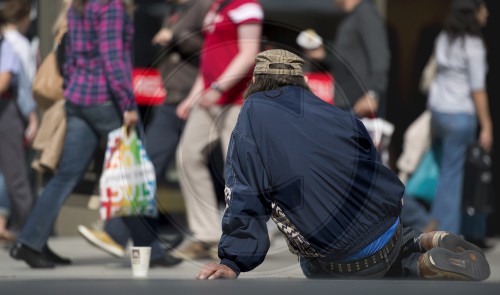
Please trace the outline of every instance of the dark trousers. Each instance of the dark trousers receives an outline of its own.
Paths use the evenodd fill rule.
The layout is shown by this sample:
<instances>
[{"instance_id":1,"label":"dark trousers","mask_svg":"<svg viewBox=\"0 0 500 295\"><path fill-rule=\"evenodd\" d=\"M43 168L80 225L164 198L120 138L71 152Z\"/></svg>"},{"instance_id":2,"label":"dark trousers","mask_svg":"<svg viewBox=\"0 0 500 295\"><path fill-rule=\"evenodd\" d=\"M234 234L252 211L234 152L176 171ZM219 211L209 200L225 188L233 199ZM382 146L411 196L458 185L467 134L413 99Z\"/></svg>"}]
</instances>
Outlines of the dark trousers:
<instances>
[{"instance_id":1,"label":"dark trousers","mask_svg":"<svg viewBox=\"0 0 500 295\"><path fill-rule=\"evenodd\" d=\"M4 174L6 190L13 208L12 213L12 223L15 229L23 226L28 217L34 202L34 198L29 180L26 164L26 151L23 145L24 139L24 128L21 116L18 110L14 98L7 101L2 101L2 109L0 115L0 170Z\"/></svg>"},{"instance_id":2,"label":"dark trousers","mask_svg":"<svg viewBox=\"0 0 500 295\"><path fill-rule=\"evenodd\" d=\"M156 178L158 182L164 178L167 167L175 158L175 154L178 143L184 127L184 121L178 118L176 114L177 104L164 104L156 108L155 113L152 120L148 126L145 137L144 142L146 150L154 166L155 170ZM130 237L130 233L127 229L127 227L123 220L119 218L114 218L106 222L104 230L117 243L125 247ZM145 220L151 229L155 229L157 225L155 220ZM151 255L152 258L160 256L159 249L157 250L153 247Z\"/></svg>"},{"instance_id":3,"label":"dark trousers","mask_svg":"<svg viewBox=\"0 0 500 295\"><path fill-rule=\"evenodd\" d=\"M177 117L176 112L177 104L163 104L156 109L154 116L146 131L145 142L144 142L146 150L154 166L157 180L162 180L164 177L169 164L174 160L176 151L185 123L185 121Z\"/></svg>"}]
</instances>

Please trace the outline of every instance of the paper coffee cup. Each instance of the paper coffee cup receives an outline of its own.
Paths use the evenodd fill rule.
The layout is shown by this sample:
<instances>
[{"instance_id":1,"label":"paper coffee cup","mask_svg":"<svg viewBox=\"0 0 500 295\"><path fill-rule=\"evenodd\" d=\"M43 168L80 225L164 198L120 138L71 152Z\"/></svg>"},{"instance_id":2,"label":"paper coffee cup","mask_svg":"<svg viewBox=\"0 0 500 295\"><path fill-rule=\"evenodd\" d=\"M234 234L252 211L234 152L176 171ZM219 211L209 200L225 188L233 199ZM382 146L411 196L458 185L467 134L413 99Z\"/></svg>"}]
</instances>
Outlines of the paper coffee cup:
<instances>
[{"instance_id":1,"label":"paper coffee cup","mask_svg":"<svg viewBox=\"0 0 500 295\"><path fill-rule=\"evenodd\" d=\"M131 261L132 273L134 277L147 277L149 268L150 257L151 253L151 247L131 247L130 254Z\"/></svg>"}]
</instances>

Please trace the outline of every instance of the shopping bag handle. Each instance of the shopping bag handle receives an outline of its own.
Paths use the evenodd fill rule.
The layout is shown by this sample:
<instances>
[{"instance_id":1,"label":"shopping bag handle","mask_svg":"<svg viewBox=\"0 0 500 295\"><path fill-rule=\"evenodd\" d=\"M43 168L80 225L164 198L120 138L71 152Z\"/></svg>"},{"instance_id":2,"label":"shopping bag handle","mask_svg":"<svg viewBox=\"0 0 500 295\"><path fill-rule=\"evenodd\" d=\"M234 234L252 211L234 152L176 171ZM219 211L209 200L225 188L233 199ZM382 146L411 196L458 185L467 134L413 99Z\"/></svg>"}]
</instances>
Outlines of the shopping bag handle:
<instances>
[{"instance_id":1,"label":"shopping bag handle","mask_svg":"<svg viewBox=\"0 0 500 295\"><path fill-rule=\"evenodd\" d=\"M137 136L137 132L135 127L133 128L128 127L130 126L122 125L122 133L125 139L129 139L134 136Z\"/></svg>"}]
</instances>

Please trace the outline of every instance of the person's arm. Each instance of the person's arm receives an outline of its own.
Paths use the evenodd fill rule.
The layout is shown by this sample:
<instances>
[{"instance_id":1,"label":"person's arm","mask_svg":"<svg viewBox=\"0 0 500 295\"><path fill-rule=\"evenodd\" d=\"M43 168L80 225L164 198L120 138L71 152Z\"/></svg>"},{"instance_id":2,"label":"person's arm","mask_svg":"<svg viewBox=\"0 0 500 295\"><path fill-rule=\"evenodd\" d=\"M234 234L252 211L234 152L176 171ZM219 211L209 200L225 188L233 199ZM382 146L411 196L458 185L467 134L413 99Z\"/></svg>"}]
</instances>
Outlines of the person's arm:
<instances>
[{"instance_id":1,"label":"person's arm","mask_svg":"<svg viewBox=\"0 0 500 295\"><path fill-rule=\"evenodd\" d=\"M358 20L358 29L365 51L368 56L368 78L364 81L367 92L357 101L353 107L353 111L360 116L366 116L376 113L380 102L381 96L385 94L388 83L390 62L390 52L388 46L387 34L386 29L380 17L375 13L365 13Z\"/></svg>"},{"instance_id":2,"label":"person's arm","mask_svg":"<svg viewBox=\"0 0 500 295\"><path fill-rule=\"evenodd\" d=\"M262 28L262 24L256 24L251 23L238 26L238 46L239 52L231 62L226 69L217 80L220 89L223 91L230 89L240 81L251 69L254 64L256 55L259 53L260 47L260 41ZM201 97L199 102L202 107L209 107L215 104L221 96L222 92L212 89L208 89Z\"/></svg>"},{"instance_id":3,"label":"person's arm","mask_svg":"<svg viewBox=\"0 0 500 295\"><path fill-rule=\"evenodd\" d=\"M121 1L112 1L108 4L102 5L100 13L100 21L98 35L99 50L104 62L104 67L106 76L112 96L116 99L124 115L124 125L136 125L138 118L135 100L133 94L130 68L125 63L126 59L124 55L126 51L124 47L123 36L122 36L125 25L124 19L125 9Z\"/></svg>"},{"instance_id":4,"label":"person's arm","mask_svg":"<svg viewBox=\"0 0 500 295\"><path fill-rule=\"evenodd\" d=\"M195 81L186 99L183 100L178 106L176 110L176 113L179 118L185 120L187 119L193 106L194 106L200 95L201 95L204 88L204 83L203 78L200 72L199 72Z\"/></svg>"},{"instance_id":5,"label":"person's arm","mask_svg":"<svg viewBox=\"0 0 500 295\"><path fill-rule=\"evenodd\" d=\"M489 108L488 97L485 90L480 91L474 91L472 94L480 127L479 139L478 140L480 146L488 152L492 150L491 149L493 144L493 128Z\"/></svg>"},{"instance_id":6,"label":"person's arm","mask_svg":"<svg viewBox=\"0 0 500 295\"><path fill-rule=\"evenodd\" d=\"M13 75L18 74L20 66L19 60L17 56L9 44L4 40L0 42L0 95L4 94L11 86L12 79Z\"/></svg>"},{"instance_id":7,"label":"person's arm","mask_svg":"<svg viewBox=\"0 0 500 295\"><path fill-rule=\"evenodd\" d=\"M253 137L242 133L241 129L236 128L231 137L225 169L226 189L225 187L226 207L222 223L223 234L219 243L219 250L220 266L208 265L198 273L197 279L235 278L242 272L250 271L263 262L270 245L266 222L270 219L271 211L271 201L268 177ZM244 109L239 118L239 122L247 121Z\"/></svg>"},{"instance_id":8,"label":"person's arm","mask_svg":"<svg viewBox=\"0 0 500 295\"><path fill-rule=\"evenodd\" d=\"M166 47L170 45L175 46L176 50L187 56L188 56L198 53L203 43L203 37L201 33L203 24L203 20L211 4L211 0L195 0L182 6L183 11L173 16L181 18L173 25L169 24L169 17L165 17L162 27L154 37L152 43Z\"/></svg>"},{"instance_id":9,"label":"person's arm","mask_svg":"<svg viewBox=\"0 0 500 295\"><path fill-rule=\"evenodd\" d=\"M12 74L9 72L4 72L0 73L0 95L2 94L9 89L12 77Z\"/></svg>"},{"instance_id":10,"label":"person's arm","mask_svg":"<svg viewBox=\"0 0 500 295\"><path fill-rule=\"evenodd\" d=\"M28 125L24 133L25 138L28 142L32 142L34 139L38 131L39 122L38 115L36 111L32 111L28 116Z\"/></svg>"},{"instance_id":11,"label":"person's arm","mask_svg":"<svg viewBox=\"0 0 500 295\"><path fill-rule=\"evenodd\" d=\"M475 107L477 117L480 125L479 142L480 146L489 152L491 149L493 142L493 128L489 109L488 96L486 90L486 76L487 70L486 51L481 39L477 38L468 38L465 45L468 58L467 61L467 67L470 86L472 92L472 96Z\"/></svg>"},{"instance_id":12,"label":"person's arm","mask_svg":"<svg viewBox=\"0 0 500 295\"><path fill-rule=\"evenodd\" d=\"M26 72L26 67L22 67L19 75L18 84L19 82L18 93L16 102L21 113L26 120L28 124L25 130L25 137L28 142L31 142L34 138L38 130L38 123L37 106L32 94L32 79L29 78Z\"/></svg>"},{"instance_id":13,"label":"person's arm","mask_svg":"<svg viewBox=\"0 0 500 295\"><path fill-rule=\"evenodd\" d=\"M202 47L203 41L203 37L202 33L203 27L203 20L211 5L212 1L208 0L195 0L190 3L189 2L186 13L181 14L181 18L178 23L173 29L173 41L177 47L178 51L187 56L190 56L198 53Z\"/></svg>"},{"instance_id":14,"label":"person's arm","mask_svg":"<svg viewBox=\"0 0 500 295\"><path fill-rule=\"evenodd\" d=\"M152 44L155 45L160 45L165 47L168 46L171 41L173 37L173 33L171 29L169 28L161 28L155 35L152 40Z\"/></svg>"}]
</instances>

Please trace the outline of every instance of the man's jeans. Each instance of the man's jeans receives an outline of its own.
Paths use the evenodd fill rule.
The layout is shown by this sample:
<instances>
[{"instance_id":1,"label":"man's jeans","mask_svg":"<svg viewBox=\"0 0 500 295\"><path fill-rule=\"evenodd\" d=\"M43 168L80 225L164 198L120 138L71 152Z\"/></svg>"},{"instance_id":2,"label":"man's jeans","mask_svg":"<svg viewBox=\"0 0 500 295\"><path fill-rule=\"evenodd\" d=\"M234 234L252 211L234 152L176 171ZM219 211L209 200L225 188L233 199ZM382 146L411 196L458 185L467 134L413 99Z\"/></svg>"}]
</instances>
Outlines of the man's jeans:
<instances>
[{"instance_id":1,"label":"man's jeans","mask_svg":"<svg viewBox=\"0 0 500 295\"><path fill-rule=\"evenodd\" d=\"M121 118L114 104L110 102L98 105L85 107L75 105L67 101L66 105L67 127L63 150L57 173L47 184L42 194L38 199L19 237L21 243L37 251L41 252L51 233L57 217L62 206L84 174L98 144L100 138L105 138L110 131L120 127L121 123Z\"/></svg>"},{"instance_id":2,"label":"man's jeans","mask_svg":"<svg viewBox=\"0 0 500 295\"><path fill-rule=\"evenodd\" d=\"M439 229L455 233L460 235L461 217L461 200L463 180L463 168L466 156L466 151L468 146L475 142L476 136L477 124L476 117L470 114L463 113L455 114L432 112L431 126L433 135L433 148L440 152L440 175L435 198L433 202L431 212L433 217L437 219L439 225Z\"/></svg>"},{"instance_id":3,"label":"man's jeans","mask_svg":"<svg viewBox=\"0 0 500 295\"><path fill-rule=\"evenodd\" d=\"M432 219L430 214L423 204L422 204L412 196L405 195L403 199L404 202L401 214L401 222L407 226L410 226L422 232L429 223L430 223Z\"/></svg>"},{"instance_id":4,"label":"man's jeans","mask_svg":"<svg viewBox=\"0 0 500 295\"><path fill-rule=\"evenodd\" d=\"M301 269L306 277L310 279L347 279L351 278L366 279L375 279L385 277L417 277L418 273L417 269L418 265L418 259L421 254L418 248L413 244L415 239L421 233L408 227L403 227L403 231L399 238L395 247L387 256L386 261L382 261L371 267L361 271L351 274L339 274L324 270L318 261L314 258L299 257Z\"/></svg>"}]
</instances>

